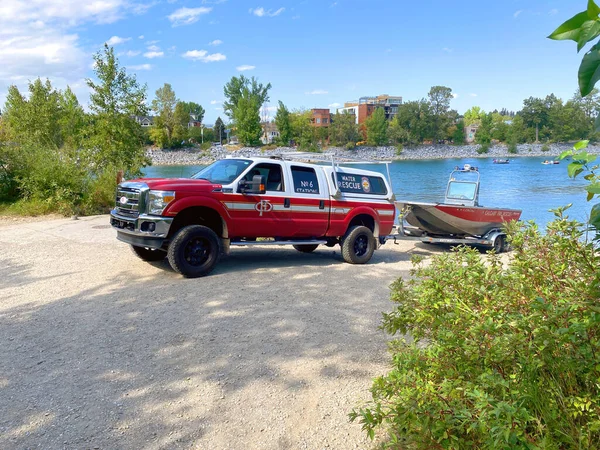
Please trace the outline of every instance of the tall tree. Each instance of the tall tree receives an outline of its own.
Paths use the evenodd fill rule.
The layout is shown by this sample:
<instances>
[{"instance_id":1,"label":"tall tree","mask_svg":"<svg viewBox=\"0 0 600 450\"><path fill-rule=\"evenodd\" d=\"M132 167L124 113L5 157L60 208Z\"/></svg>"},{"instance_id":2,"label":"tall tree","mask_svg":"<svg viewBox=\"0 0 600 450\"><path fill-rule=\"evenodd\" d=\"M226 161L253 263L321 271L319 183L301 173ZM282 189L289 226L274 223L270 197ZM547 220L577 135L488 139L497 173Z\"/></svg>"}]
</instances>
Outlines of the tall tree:
<instances>
[{"instance_id":1,"label":"tall tree","mask_svg":"<svg viewBox=\"0 0 600 450\"><path fill-rule=\"evenodd\" d=\"M216 139L220 142L224 141L227 138L225 130L226 130L226 127L224 123L220 117L218 117L215 123L213 128L215 132Z\"/></svg>"},{"instance_id":2,"label":"tall tree","mask_svg":"<svg viewBox=\"0 0 600 450\"><path fill-rule=\"evenodd\" d=\"M481 116L486 113L478 106L473 106L464 113L464 123L466 127L473 124L480 124L481 120Z\"/></svg>"},{"instance_id":3,"label":"tall tree","mask_svg":"<svg viewBox=\"0 0 600 450\"><path fill-rule=\"evenodd\" d=\"M428 94L432 117L433 121L432 126L433 136L435 140L443 139L447 133L447 128L450 123L450 120L448 116L450 102L453 97L452 94L452 89L444 86L433 86L430 90Z\"/></svg>"},{"instance_id":4,"label":"tall tree","mask_svg":"<svg viewBox=\"0 0 600 450\"><path fill-rule=\"evenodd\" d=\"M162 87L156 90L155 97L152 101L152 109L156 115L154 122L154 127L164 129L166 133L167 139L170 142L172 138L175 127L177 123L175 116L175 108L178 102L175 93L170 84L166 83Z\"/></svg>"},{"instance_id":5,"label":"tall tree","mask_svg":"<svg viewBox=\"0 0 600 450\"><path fill-rule=\"evenodd\" d=\"M202 122L205 114L205 110L201 105L194 102L179 102L183 104L182 105L184 111L191 117L195 118L196 121Z\"/></svg>"},{"instance_id":6,"label":"tall tree","mask_svg":"<svg viewBox=\"0 0 600 450\"><path fill-rule=\"evenodd\" d=\"M341 113L337 112L332 118L332 122L330 126L329 134L331 143L335 145L342 146L348 145L353 146L360 140L360 136L358 126L356 123L356 119L355 115L345 112Z\"/></svg>"},{"instance_id":7,"label":"tall tree","mask_svg":"<svg viewBox=\"0 0 600 450\"><path fill-rule=\"evenodd\" d=\"M275 117L275 121L277 128L279 132L279 138L280 142L284 145L289 145L289 143L292 138L292 129L290 119L290 113L286 106L284 105L282 101L279 101L279 105Z\"/></svg>"},{"instance_id":8,"label":"tall tree","mask_svg":"<svg viewBox=\"0 0 600 450\"><path fill-rule=\"evenodd\" d=\"M385 116L385 111L381 108L376 108L372 114L365 122L366 131L368 144L378 146L387 144L388 140L387 135L388 123Z\"/></svg>"},{"instance_id":9,"label":"tall tree","mask_svg":"<svg viewBox=\"0 0 600 450\"><path fill-rule=\"evenodd\" d=\"M432 127L432 121L431 106L429 102L422 98L420 101L412 101L406 102L399 106L398 113L396 117L401 128L406 130L406 137L403 143L414 144L422 143L426 139L433 138Z\"/></svg>"},{"instance_id":10,"label":"tall tree","mask_svg":"<svg viewBox=\"0 0 600 450\"><path fill-rule=\"evenodd\" d=\"M243 74L238 77L232 77L230 81L224 85L224 95L226 99L223 104L223 108L226 114L233 120L233 117L235 108L242 97L244 91L248 91L249 95L247 93L245 97L255 97L260 109L264 103L269 100L268 92L271 87L270 82L265 86L254 77L250 78L246 78Z\"/></svg>"},{"instance_id":11,"label":"tall tree","mask_svg":"<svg viewBox=\"0 0 600 450\"><path fill-rule=\"evenodd\" d=\"M105 44L103 49L94 55L96 81L88 79L87 83L91 91L89 108L94 114L90 122L86 142L90 156L97 171L111 167L125 170L127 176L137 174L139 170L147 161L144 150L144 138L141 126L131 117L137 115L146 115L148 110L145 106L146 96L146 86L140 86L134 75L128 75L125 69L120 66L112 48Z\"/></svg>"},{"instance_id":12,"label":"tall tree","mask_svg":"<svg viewBox=\"0 0 600 450\"><path fill-rule=\"evenodd\" d=\"M312 115L311 111L303 110L293 112L290 117L291 121L293 139L301 149L310 149L315 143L315 127L311 125Z\"/></svg>"}]
</instances>

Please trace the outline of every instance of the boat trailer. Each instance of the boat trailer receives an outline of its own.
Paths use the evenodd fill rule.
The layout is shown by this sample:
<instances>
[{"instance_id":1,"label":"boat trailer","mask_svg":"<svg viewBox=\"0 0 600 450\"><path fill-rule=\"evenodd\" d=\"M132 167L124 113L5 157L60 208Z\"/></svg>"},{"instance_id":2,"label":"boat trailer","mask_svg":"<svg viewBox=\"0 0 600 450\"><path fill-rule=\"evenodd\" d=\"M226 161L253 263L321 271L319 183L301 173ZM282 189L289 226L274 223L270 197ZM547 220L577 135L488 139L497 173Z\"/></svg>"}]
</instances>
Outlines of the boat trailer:
<instances>
[{"instance_id":1,"label":"boat trailer","mask_svg":"<svg viewBox=\"0 0 600 450\"><path fill-rule=\"evenodd\" d=\"M400 245L397 241L402 240L417 241L430 244L440 244L463 245L482 247L495 250L496 253L501 253L508 250L508 243L506 238L506 234L501 228L494 228L490 230L482 236L466 236L444 235L429 235L424 231L416 227L405 225L402 217L400 214L400 225L395 225L390 235L383 237L383 242L389 240L393 240L395 245Z\"/></svg>"}]
</instances>

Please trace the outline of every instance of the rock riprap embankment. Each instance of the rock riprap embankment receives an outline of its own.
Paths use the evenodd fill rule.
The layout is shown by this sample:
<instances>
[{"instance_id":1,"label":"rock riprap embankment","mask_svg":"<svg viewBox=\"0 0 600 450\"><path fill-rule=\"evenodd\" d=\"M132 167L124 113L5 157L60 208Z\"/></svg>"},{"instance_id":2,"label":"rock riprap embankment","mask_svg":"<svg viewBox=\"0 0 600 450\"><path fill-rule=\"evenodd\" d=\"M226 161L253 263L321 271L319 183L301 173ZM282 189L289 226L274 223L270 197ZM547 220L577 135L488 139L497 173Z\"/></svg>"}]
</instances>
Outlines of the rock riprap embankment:
<instances>
[{"instance_id":1,"label":"rock riprap embankment","mask_svg":"<svg viewBox=\"0 0 600 450\"><path fill-rule=\"evenodd\" d=\"M383 147L359 147L353 150L348 150L336 147L325 148L322 152L344 158L352 158L370 160L407 160L430 159L471 158L510 158L532 156L543 156L554 160L560 153L573 147L569 144L550 144L548 150L544 151L544 146L540 144L519 144L517 148L517 154L510 153L506 145L496 145L491 147L487 153L479 154L480 145L465 145L461 146L443 145L436 145L412 147L406 147L400 151L395 147L391 146ZM251 157L262 156L267 157L287 152L294 152L298 149L287 147L281 147L271 150L265 150L261 148L237 148L226 146L218 146L203 151L196 148L189 148L178 150L166 150L148 149L147 154L155 165L196 165L207 164L227 156ZM600 154L600 146L591 146L586 150L591 153Z\"/></svg>"}]
</instances>

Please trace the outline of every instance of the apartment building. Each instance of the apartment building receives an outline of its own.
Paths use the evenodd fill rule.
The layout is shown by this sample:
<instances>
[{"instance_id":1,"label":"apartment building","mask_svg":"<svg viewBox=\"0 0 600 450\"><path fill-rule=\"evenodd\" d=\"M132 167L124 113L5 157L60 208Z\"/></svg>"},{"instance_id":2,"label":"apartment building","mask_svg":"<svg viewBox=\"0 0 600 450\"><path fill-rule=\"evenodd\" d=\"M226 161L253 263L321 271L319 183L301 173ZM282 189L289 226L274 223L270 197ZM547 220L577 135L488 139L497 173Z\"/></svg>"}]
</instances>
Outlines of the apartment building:
<instances>
[{"instance_id":1,"label":"apartment building","mask_svg":"<svg viewBox=\"0 0 600 450\"><path fill-rule=\"evenodd\" d=\"M328 127L331 122L331 114L330 109L326 108L313 108L311 111L312 115L311 122L313 126L318 127Z\"/></svg>"},{"instance_id":2,"label":"apartment building","mask_svg":"<svg viewBox=\"0 0 600 450\"><path fill-rule=\"evenodd\" d=\"M362 97L357 101L350 101L345 103L343 108L338 108L336 112L341 113L353 114L357 124L362 124L378 107L383 108L386 116L386 119L391 120L397 115L399 106L402 104L402 96L392 96L385 94L374 97L370 97L368 96Z\"/></svg>"}]
</instances>

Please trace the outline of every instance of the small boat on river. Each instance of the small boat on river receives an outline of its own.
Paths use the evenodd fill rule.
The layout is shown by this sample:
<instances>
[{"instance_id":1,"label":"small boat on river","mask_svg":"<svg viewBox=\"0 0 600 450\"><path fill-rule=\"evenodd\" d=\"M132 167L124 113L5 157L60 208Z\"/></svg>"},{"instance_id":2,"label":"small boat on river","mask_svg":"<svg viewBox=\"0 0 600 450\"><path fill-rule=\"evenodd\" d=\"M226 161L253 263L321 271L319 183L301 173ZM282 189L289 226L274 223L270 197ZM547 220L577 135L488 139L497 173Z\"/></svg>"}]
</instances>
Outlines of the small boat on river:
<instances>
[{"instance_id":1,"label":"small boat on river","mask_svg":"<svg viewBox=\"0 0 600 450\"><path fill-rule=\"evenodd\" d=\"M560 164L560 161L556 160L546 160L541 163L544 165L549 165Z\"/></svg>"},{"instance_id":2,"label":"small boat on river","mask_svg":"<svg viewBox=\"0 0 600 450\"><path fill-rule=\"evenodd\" d=\"M510 162L509 159L493 159L493 164L508 164Z\"/></svg>"},{"instance_id":3,"label":"small boat on river","mask_svg":"<svg viewBox=\"0 0 600 450\"><path fill-rule=\"evenodd\" d=\"M445 198L442 203L429 203L409 201L396 201L396 207L403 212L403 219L416 230L416 235L439 236L469 236L482 237L491 232L500 228L503 223L519 219L522 211L520 210L497 207L486 207L479 205L480 174L477 168L467 164L462 168L456 167L451 174L447 186Z\"/></svg>"}]
</instances>

